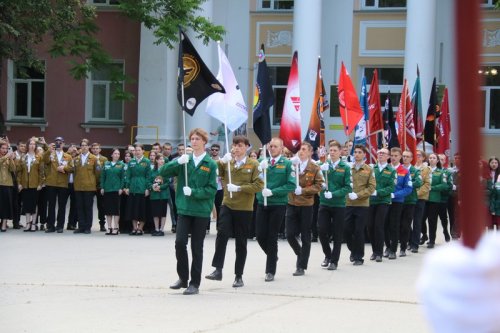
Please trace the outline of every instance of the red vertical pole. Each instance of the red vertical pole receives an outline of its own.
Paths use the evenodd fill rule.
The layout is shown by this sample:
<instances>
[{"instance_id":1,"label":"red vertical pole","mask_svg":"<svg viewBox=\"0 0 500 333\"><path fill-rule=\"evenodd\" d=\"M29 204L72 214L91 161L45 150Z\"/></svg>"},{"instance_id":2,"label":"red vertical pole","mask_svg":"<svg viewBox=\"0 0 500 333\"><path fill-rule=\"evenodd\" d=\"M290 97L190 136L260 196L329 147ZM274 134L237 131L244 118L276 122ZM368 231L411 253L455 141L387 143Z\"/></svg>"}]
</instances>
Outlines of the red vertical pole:
<instances>
[{"instance_id":1,"label":"red vertical pole","mask_svg":"<svg viewBox=\"0 0 500 333\"><path fill-rule=\"evenodd\" d=\"M459 197L461 204L459 208L459 214L463 232L463 242L465 246L474 248L484 230L485 222L482 208L484 204L484 195L479 180L480 172L479 165L480 153L482 149L482 141L480 135L480 119L482 112L479 91L480 81L478 71L479 67L480 43L480 0L456 0L455 5L456 70L457 74L456 82L457 92L458 122L458 134L459 151L462 156L461 160Z\"/></svg>"}]
</instances>

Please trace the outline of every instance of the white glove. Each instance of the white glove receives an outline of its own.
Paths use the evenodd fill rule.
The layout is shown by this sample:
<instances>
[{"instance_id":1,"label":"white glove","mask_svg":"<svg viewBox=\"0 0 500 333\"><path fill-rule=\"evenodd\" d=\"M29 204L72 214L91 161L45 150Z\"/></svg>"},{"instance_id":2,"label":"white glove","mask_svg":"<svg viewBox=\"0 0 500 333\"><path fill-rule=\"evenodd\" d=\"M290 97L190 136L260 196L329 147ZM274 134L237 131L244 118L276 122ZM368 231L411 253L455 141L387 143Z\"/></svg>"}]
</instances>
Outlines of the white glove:
<instances>
[{"instance_id":1,"label":"white glove","mask_svg":"<svg viewBox=\"0 0 500 333\"><path fill-rule=\"evenodd\" d=\"M227 153L219 160L225 164L226 164L232 160L232 158L231 153Z\"/></svg>"},{"instance_id":2,"label":"white glove","mask_svg":"<svg viewBox=\"0 0 500 333\"><path fill-rule=\"evenodd\" d=\"M474 251L464 246L459 242L454 242L436 249L426 256L417 285L419 297L422 302L424 310L434 332L452 332L456 333L475 332L496 332L500 326L500 269L500 258L498 254L500 250L500 238L493 234L485 234Z\"/></svg>"},{"instance_id":3,"label":"white glove","mask_svg":"<svg viewBox=\"0 0 500 333\"><path fill-rule=\"evenodd\" d=\"M273 195L272 191L270 189L266 188L265 187L262 191L263 198L264 197L269 197Z\"/></svg>"},{"instance_id":4,"label":"white glove","mask_svg":"<svg viewBox=\"0 0 500 333\"><path fill-rule=\"evenodd\" d=\"M348 194L349 199L351 200L355 200L359 197L358 196L356 193L352 192Z\"/></svg>"},{"instance_id":5,"label":"white glove","mask_svg":"<svg viewBox=\"0 0 500 333\"><path fill-rule=\"evenodd\" d=\"M302 193L302 187L298 186L297 188L296 186L295 192L294 190L295 195L301 195Z\"/></svg>"},{"instance_id":6,"label":"white glove","mask_svg":"<svg viewBox=\"0 0 500 333\"><path fill-rule=\"evenodd\" d=\"M260 168L260 170L264 170L268 168L268 163L267 159L263 159L259 164Z\"/></svg>"},{"instance_id":7,"label":"white glove","mask_svg":"<svg viewBox=\"0 0 500 333\"><path fill-rule=\"evenodd\" d=\"M320 166L320 167L322 171L328 171L330 167L331 166L327 163L325 163Z\"/></svg>"},{"instance_id":8,"label":"white glove","mask_svg":"<svg viewBox=\"0 0 500 333\"><path fill-rule=\"evenodd\" d=\"M228 185L227 183L227 188L229 192L238 192L240 190L240 186L239 186L229 183Z\"/></svg>"},{"instance_id":9,"label":"white glove","mask_svg":"<svg viewBox=\"0 0 500 333\"><path fill-rule=\"evenodd\" d=\"M299 165L301 161L300 160L298 157L299 156L292 156L294 157L290 158L290 162L294 165Z\"/></svg>"},{"instance_id":10,"label":"white glove","mask_svg":"<svg viewBox=\"0 0 500 333\"><path fill-rule=\"evenodd\" d=\"M394 193L391 193L391 199L394 199L395 197Z\"/></svg>"},{"instance_id":11,"label":"white glove","mask_svg":"<svg viewBox=\"0 0 500 333\"><path fill-rule=\"evenodd\" d=\"M332 197L332 193L330 191L326 191L325 193L324 191L324 197L327 199L331 199Z\"/></svg>"},{"instance_id":12,"label":"white glove","mask_svg":"<svg viewBox=\"0 0 500 333\"><path fill-rule=\"evenodd\" d=\"M454 191L458 190L457 189L456 185L453 185L452 190Z\"/></svg>"},{"instance_id":13,"label":"white glove","mask_svg":"<svg viewBox=\"0 0 500 333\"><path fill-rule=\"evenodd\" d=\"M377 191L375 190L372 194L372 196L377 196Z\"/></svg>"},{"instance_id":14,"label":"white glove","mask_svg":"<svg viewBox=\"0 0 500 333\"><path fill-rule=\"evenodd\" d=\"M177 160L178 164L182 165L188 163L189 161L189 155L185 154L181 155Z\"/></svg>"},{"instance_id":15,"label":"white glove","mask_svg":"<svg viewBox=\"0 0 500 333\"><path fill-rule=\"evenodd\" d=\"M192 192L192 189L190 187L186 186L183 187L183 192L185 196L191 196Z\"/></svg>"}]
</instances>

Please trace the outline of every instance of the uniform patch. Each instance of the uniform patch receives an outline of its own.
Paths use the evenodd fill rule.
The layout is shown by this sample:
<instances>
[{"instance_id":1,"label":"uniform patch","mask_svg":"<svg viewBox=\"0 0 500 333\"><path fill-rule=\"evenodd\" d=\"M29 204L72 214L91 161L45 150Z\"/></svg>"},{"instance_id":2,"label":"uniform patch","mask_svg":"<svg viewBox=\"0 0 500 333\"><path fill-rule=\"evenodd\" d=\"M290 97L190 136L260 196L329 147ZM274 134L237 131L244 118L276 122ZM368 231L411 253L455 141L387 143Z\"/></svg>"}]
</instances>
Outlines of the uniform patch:
<instances>
[{"instance_id":1,"label":"uniform patch","mask_svg":"<svg viewBox=\"0 0 500 333\"><path fill-rule=\"evenodd\" d=\"M335 169L336 172L345 172L345 169L339 168Z\"/></svg>"},{"instance_id":2,"label":"uniform patch","mask_svg":"<svg viewBox=\"0 0 500 333\"><path fill-rule=\"evenodd\" d=\"M200 169L207 172L210 172L210 168L203 166L201 166Z\"/></svg>"},{"instance_id":3,"label":"uniform patch","mask_svg":"<svg viewBox=\"0 0 500 333\"><path fill-rule=\"evenodd\" d=\"M385 170L384 169L383 173L386 174L390 175L391 173L391 171Z\"/></svg>"},{"instance_id":4,"label":"uniform patch","mask_svg":"<svg viewBox=\"0 0 500 333\"><path fill-rule=\"evenodd\" d=\"M284 169L287 167L284 165L276 165L275 168L278 169Z\"/></svg>"}]
</instances>

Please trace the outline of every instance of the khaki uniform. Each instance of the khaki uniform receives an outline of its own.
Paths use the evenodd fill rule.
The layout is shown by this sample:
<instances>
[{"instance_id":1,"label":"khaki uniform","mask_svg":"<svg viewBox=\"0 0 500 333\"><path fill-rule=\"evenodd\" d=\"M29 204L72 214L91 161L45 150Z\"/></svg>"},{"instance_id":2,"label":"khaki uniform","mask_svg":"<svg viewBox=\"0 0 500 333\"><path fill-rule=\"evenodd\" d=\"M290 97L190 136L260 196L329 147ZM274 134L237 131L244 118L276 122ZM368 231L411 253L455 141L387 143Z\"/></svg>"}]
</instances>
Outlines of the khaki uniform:
<instances>
[{"instance_id":1,"label":"khaki uniform","mask_svg":"<svg viewBox=\"0 0 500 333\"><path fill-rule=\"evenodd\" d=\"M51 152L50 150L46 150L43 155L43 161L45 165L45 183L47 186L60 187L68 188L69 173L73 173L73 163L71 155L67 153L63 153L60 161L57 157L56 151ZM56 171L59 166L64 166L64 173Z\"/></svg>"},{"instance_id":2,"label":"khaki uniform","mask_svg":"<svg viewBox=\"0 0 500 333\"><path fill-rule=\"evenodd\" d=\"M28 156L29 155L25 154L22 159L18 160L17 171L17 180L20 185L25 189L32 189L42 185L44 180L43 177L43 162L41 156L35 156L31 163L29 173L28 170Z\"/></svg>"},{"instance_id":3,"label":"khaki uniform","mask_svg":"<svg viewBox=\"0 0 500 333\"><path fill-rule=\"evenodd\" d=\"M15 161L5 156L0 158L0 185L3 186L13 186L13 182L12 173L16 171L16 166Z\"/></svg>"},{"instance_id":4,"label":"khaki uniform","mask_svg":"<svg viewBox=\"0 0 500 333\"><path fill-rule=\"evenodd\" d=\"M373 172L372 168L368 165L364 163L357 171L356 169L354 163L351 169L351 179L353 191L359 197L355 200L348 199L347 197L346 206L361 207L369 207L369 201L371 194L375 191L376 187L376 181Z\"/></svg>"},{"instance_id":5,"label":"khaki uniform","mask_svg":"<svg viewBox=\"0 0 500 333\"><path fill-rule=\"evenodd\" d=\"M314 203L314 196L321 191L322 185L324 183L324 179L320 167L310 160L307 165L305 169L299 173L299 182L298 186L302 187L302 195L297 195L293 192L288 194L288 204L295 206L312 206ZM296 173L297 168L295 168Z\"/></svg>"},{"instance_id":6,"label":"khaki uniform","mask_svg":"<svg viewBox=\"0 0 500 333\"><path fill-rule=\"evenodd\" d=\"M423 200L427 201L429 199L429 195L431 187L431 168L427 166L421 166L420 170L420 174L422 178L423 183L421 187L417 189L417 195L419 200Z\"/></svg>"},{"instance_id":7,"label":"khaki uniform","mask_svg":"<svg viewBox=\"0 0 500 333\"><path fill-rule=\"evenodd\" d=\"M96 191L97 185L97 181L99 173L98 169L98 160L96 156L90 153L89 154L83 166L82 164L81 155L77 156L74 161L74 187L75 191Z\"/></svg>"}]
</instances>

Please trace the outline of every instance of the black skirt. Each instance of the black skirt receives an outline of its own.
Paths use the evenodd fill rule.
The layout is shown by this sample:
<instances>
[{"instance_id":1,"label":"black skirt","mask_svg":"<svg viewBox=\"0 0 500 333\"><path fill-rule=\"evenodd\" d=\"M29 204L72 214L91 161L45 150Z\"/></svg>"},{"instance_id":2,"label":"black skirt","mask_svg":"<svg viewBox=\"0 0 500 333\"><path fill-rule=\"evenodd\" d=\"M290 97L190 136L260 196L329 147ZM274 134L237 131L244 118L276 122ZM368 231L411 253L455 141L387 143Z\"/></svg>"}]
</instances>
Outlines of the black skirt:
<instances>
[{"instance_id":1,"label":"black skirt","mask_svg":"<svg viewBox=\"0 0 500 333\"><path fill-rule=\"evenodd\" d=\"M120 215L120 199L121 199L118 193L119 192L105 192L103 196L103 211L104 215L116 216Z\"/></svg>"},{"instance_id":2,"label":"black skirt","mask_svg":"<svg viewBox=\"0 0 500 333\"><path fill-rule=\"evenodd\" d=\"M151 214L152 217L158 217L163 218L161 217L166 217L167 214L168 200L163 200L159 199L161 200L150 200Z\"/></svg>"},{"instance_id":3,"label":"black skirt","mask_svg":"<svg viewBox=\"0 0 500 333\"><path fill-rule=\"evenodd\" d=\"M145 220L146 198L144 194L136 194L130 193L128 197L127 202L126 212L127 212L126 216L128 220L133 220L143 222L145 222Z\"/></svg>"},{"instance_id":4,"label":"black skirt","mask_svg":"<svg viewBox=\"0 0 500 333\"><path fill-rule=\"evenodd\" d=\"M13 212L12 191L12 187L10 186L6 186L0 185L0 219L13 219Z\"/></svg>"},{"instance_id":5,"label":"black skirt","mask_svg":"<svg viewBox=\"0 0 500 333\"><path fill-rule=\"evenodd\" d=\"M22 190L22 215L29 214L35 214L38 201L38 192L36 188L26 188Z\"/></svg>"}]
</instances>

